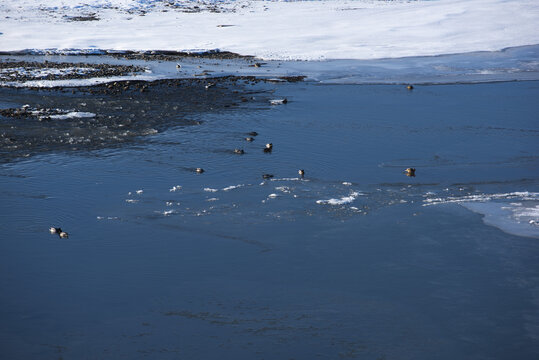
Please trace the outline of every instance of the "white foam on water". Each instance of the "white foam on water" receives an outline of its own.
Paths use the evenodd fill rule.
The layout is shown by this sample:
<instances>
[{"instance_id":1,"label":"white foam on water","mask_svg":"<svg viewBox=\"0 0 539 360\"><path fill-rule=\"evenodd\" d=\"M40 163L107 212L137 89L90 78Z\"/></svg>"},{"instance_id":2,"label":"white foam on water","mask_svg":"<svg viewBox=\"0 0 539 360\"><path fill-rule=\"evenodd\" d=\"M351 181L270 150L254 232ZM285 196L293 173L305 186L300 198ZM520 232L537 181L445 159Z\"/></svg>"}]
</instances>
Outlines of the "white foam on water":
<instances>
[{"instance_id":1,"label":"white foam on water","mask_svg":"<svg viewBox=\"0 0 539 360\"><path fill-rule=\"evenodd\" d=\"M182 186L178 185L177 185L173 186L173 187L169 189L169 192L174 192L178 191L182 189Z\"/></svg>"},{"instance_id":2,"label":"white foam on water","mask_svg":"<svg viewBox=\"0 0 539 360\"><path fill-rule=\"evenodd\" d=\"M275 193L271 193L273 194L269 194L268 197L269 198L277 198L279 195Z\"/></svg>"},{"instance_id":3,"label":"white foam on water","mask_svg":"<svg viewBox=\"0 0 539 360\"><path fill-rule=\"evenodd\" d=\"M140 200L132 199L126 199L125 201L128 203L136 203Z\"/></svg>"},{"instance_id":4,"label":"white foam on water","mask_svg":"<svg viewBox=\"0 0 539 360\"><path fill-rule=\"evenodd\" d=\"M209 188L204 188L204 191L209 192L217 192L218 190L219 189Z\"/></svg>"},{"instance_id":5,"label":"white foam on water","mask_svg":"<svg viewBox=\"0 0 539 360\"><path fill-rule=\"evenodd\" d=\"M349 186L353 185L352 184L351 182L342 182L342 185Z\"/></svg>"},{"instance_id":6,"label":"white foam on water","mask_svg":"<svg viewBox=\"0 0 539 360\"><path fill-rule=\"evenodd\" d=\"M324 200L317 200L316 202L317 204L338 205L342 205L346 204L351 203L356 200L358 196L362 195L364 195L359 192L353 192L348 196L347 196L339 198L335 198Z\"/></svg>"},{"instance_id":7,"label":"white foam on water","mask_svg":"<svg viewBox=\"0 0 539 360\"><path fill-rule=\"evenodd\" d=\"M214 198L209 198L205 200L208 202L218 201L220 199L218 198L212 197Z\"/></svg>"},{"instance_id":8,"label":"white foam on water","mask_svg":"<svg viewBox=\"0 0 539 360\"><path fill-rule=\"evenodd\" d=\"M137 190L136 189L136 194L140 195L141 194L143 193L143 190L141 189Z\"/></svg>"}]
</instances>

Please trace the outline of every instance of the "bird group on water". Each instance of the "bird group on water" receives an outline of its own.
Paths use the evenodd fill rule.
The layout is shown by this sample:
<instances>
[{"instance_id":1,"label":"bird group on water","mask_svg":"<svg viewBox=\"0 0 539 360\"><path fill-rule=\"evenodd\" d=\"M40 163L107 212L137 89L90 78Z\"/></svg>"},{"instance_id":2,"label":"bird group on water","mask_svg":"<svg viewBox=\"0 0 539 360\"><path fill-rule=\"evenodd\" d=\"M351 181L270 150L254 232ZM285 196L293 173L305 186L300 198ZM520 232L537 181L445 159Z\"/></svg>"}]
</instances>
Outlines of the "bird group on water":
<instances>
[{"instance_id":1,"label":"bird group on water","mask_svg":"<svg viewBox=\"0 0 539 360\"><path fill-rule=\"evenodd\" d=\"M69 237L68 233L64 231L59 227L50 227L49 231L52 234L57 234L61 238L67 238ZM416 168L406 168L403 172L406 176L411 177L415 177ZM255 130L246 134L250 136L244 138L246 141L251 142L255 140L255 137L259 135ZM273 143L267 143L263 149L264 153L271 153L273 149ZM285 104L288 102L286 98L282 100L272 100L271 103L272 105L281 104ZM243 155L245 153L243 149L236 148L233 152L235 154L239 154ZM274 177L274 174L263 174L262 178L266 180ZM202 168L199 167L195 169L195 173L201 174L206 171ZM303 178L305 175L305 169L301 169L297 173ZM405 87L409 90L413 90L415 88L411 85L408 85ZM181 68L181 64L177 64L177 69ZM214 84L209 85L213 86Z\"/></svg>"}]
</instances>

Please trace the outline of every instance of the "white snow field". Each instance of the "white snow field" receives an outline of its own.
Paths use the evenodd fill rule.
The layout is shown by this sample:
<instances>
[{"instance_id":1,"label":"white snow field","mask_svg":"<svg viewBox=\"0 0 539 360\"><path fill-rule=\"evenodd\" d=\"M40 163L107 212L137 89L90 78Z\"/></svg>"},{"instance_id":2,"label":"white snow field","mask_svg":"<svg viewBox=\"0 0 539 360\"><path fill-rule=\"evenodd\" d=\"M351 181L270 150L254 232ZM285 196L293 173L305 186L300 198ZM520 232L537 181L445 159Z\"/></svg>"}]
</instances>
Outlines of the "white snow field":
<instances>
[{"instance_id":1,"label":"white snow field","mask_svg":"<svg viewBox=\"0 0 539 360\"><path fill-rule=\"evenodd\" d=\"M303 1L271 1L233 0L215 1L157 0L0 0L0 51L17 51L30 49L123 50L172 50L179 51L220 49L246 55L253 55L263 59L289 60L372 59L462 53L476 51L493 51L516 46L539 44L539 0L467 0L381 1L369 0Z\"/></svg>"}]
</instances>

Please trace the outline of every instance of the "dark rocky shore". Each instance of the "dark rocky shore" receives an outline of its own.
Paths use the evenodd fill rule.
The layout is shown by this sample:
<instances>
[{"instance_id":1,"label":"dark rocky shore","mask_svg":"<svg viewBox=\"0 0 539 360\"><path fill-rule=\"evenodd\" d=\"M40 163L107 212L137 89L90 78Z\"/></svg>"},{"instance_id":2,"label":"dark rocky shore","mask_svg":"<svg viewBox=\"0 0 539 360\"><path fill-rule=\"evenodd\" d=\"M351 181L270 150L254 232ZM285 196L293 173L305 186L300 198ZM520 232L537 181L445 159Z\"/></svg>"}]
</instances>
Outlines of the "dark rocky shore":
<instances>
[{"instance_id":1,"label":"dark rocky shore","mask_svg":"<svg viewBox=\"0 0 539 360\"><path fill-rule=\"evenodd\" d=\"M140 140L142 136L154 134L173 126L186 126L201 125L203 114L224 111L235 111L254 106L268 108L270 93L266 83L303 81L303 76L269 78L250 76L235 76L209 77L205 76L180 79L162 79L149 82L140 80L117 81L91 86L68 87L64 86L48 87L16 87L13 83L0 88L0 142L0 161L4 162L49 151L90 150L114 146ZM144 70L142 66L38 61L0 61L0 77L16 84L31 80L63 80L93 78L102 78L135 74ZM53 72L35 77L34 70L63 70L75 68L82 71ZM150 54L149 56L169 56L169 54Z\"/></svg>"}]
</instances>

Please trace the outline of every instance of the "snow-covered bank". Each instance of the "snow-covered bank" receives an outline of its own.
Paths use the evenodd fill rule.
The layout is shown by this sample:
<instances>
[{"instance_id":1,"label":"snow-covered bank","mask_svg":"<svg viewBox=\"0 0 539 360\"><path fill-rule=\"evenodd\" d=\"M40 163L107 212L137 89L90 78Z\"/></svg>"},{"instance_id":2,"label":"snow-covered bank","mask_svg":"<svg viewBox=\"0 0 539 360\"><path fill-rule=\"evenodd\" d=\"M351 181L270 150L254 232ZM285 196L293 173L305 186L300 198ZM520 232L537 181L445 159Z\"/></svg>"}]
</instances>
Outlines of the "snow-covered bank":
<instances>
[{"instance_id":1,"label":"snow-covered bank","mask_svg":"<svg viewBox=\"0 0 539 360\"><path fill-rule=\"evenodd\" d=\"M535 0L482 0L388 1L356 0L276 2L247 0L198 2L179 0L96 0L76 1L54 0L22 0L0 3L0 50L7 51L30 49L71 49L162 50L220 49L267 59L319 60L324 59L370 59L500 50L508 47L539 44L539 3Z\"/></svg>"},{"instance_id":2,"label":"snow-covered bank","mask_svg":"<svg viewBox=\"0 0 539 360\"><path fill-rule=\"evenodd\" d=\"M0 86L30 87L89 86L111 82L136 80L151 81L162 79L199 79L216 77L239 76L257 77L272 82L280 82L299 76L305 76L304 80L328 84L441 84L539 80L539 45L532 45L491 52L477 52L464 54L367 60L288 61L263 61L254 66L255 62L250 59L233 59L183 58L179 60L133 60L107 56L90 56L46 55L48 62L42 64L39 73L23 67L21 62L15 62L11 69L8 62L1 62L15 57L10 55L0 56ZM76 64L77 69L92 69L97 66L104 68L134 70L131 74L116 76L104 76L96 77L78 70L76 77L70 76L68 63ZM15 56L19 61L25 61L31 65L44 58L40 55ZM58 64L62 65L69 73L59 72ZM56 74L51 78L42 78L41 74Z\"/></svg>"}]
</instances>

